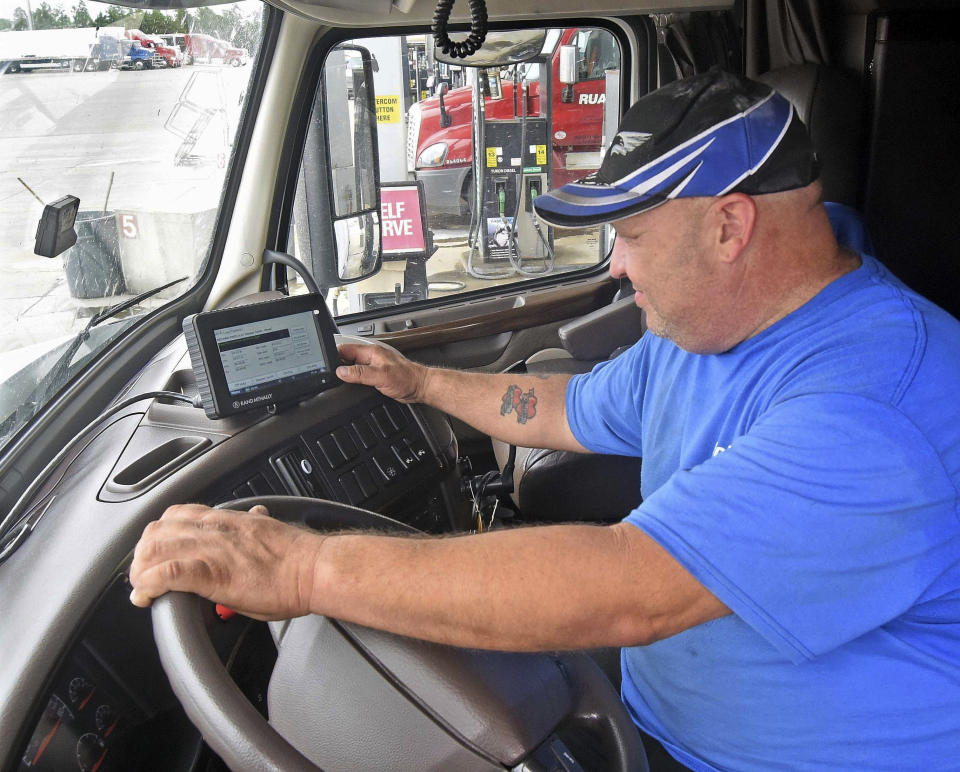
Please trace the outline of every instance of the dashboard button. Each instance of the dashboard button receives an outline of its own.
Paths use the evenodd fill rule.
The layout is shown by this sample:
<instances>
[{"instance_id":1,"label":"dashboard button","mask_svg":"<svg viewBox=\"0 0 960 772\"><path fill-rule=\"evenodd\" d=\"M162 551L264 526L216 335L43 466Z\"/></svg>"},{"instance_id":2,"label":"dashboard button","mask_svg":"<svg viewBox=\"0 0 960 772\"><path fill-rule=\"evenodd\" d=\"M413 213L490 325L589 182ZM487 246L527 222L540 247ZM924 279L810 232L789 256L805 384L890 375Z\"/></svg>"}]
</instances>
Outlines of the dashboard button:
<instances>
[{"instance_id":1,"label":"dashboard button","mask_svg":"<svg viewBox=\"0 0 960 772\"><path fill-rule=\"evenodd\" d=\"M318 440L317 443L327 463L331 468L335 468L344 463L347 459L340 448L331 435L325 435Z\"/></svg>"},{"instance_id":2,"label":"dashboard button","mask_svg":"<svg viewBox=\"0 0 960 772\"><path fill-rule=\"evenodd\" d=\"M252 497L255 495L251 487L247 482L232 490L232 499L240 499Z\"/></svg>"},{"instance_id":3,"label":"dashboard button","mask_svg":"<svg viewBox=\"0 0 960 772\"><path fill-rule=\"evenodd\" d=\"M275 492L263 474L257 473L246 484L252 491L254 496L260 496L271 495Z\"/></svg>"},{"instance_id":4,"label":"dashboard button","mask_svg":"<svg viewBox=\"0 0 960 772\"><path fill-rule=\"evenodd\" d=\"M373 459L375 467L384 481L388 483L392 482L399 478L401 469L399 463L393 455L382 452L374 453Z\"/></svg>"},{"instance_id":5,"label":"dashboard button","mask_svg":"<svg viewBox=\"0 0 960 772\"><path fill-rule=\"evenodd\" d=\"M414 465L418 462L418 458L405 443L399 443L395 442L391 447L392 452L396 457L402 467L406 469Z\"/></svg>"},{"instance_id":6,"label":"dashboard button","mask_svg":"<svg viewBox=\"0 0 960 772\"><path fill-rule=\"evenodd\" d=\"M339 476L339 481L344 490L348 503L355 505L360 503L365 497L352 471Z\"/></svg>"},{"instance_id":7,"label":"dashboard button","mask_svg":"<svg viewBox=\"0 0 960 772\"><path fill-rule=\"evenodd\" d=\"M423 439L423 435L417 426L408 426L404 428L401 436L404 442L405 442L409 445L416 441Z\"/></svg>"},{"instance_id":8,"label":"dashboard button","mask_svg":"<svg viewBox=\"0 0 960 772\"><path fill-rule=\"evenodd\" d=\"M342 427L334 431L331 435L347 460L355 458L358 452L357 446L350 432L347 427Z\"/></svg>"},{"instance_id":9,"label":"dashboard button","mask_svg":"<svg viewBox=\"0 0 960 772\"><path fill-rule=\"evenodd\" d=\"M351 425L364 448L368 449L377 444L377 440L366 417L357 417L351 424Z\"/></svg>"},{"instance_id":10,"label":"dashboard button","mask_svg":"<svg viewBox=\"0 0 960 772\"><path fill-rule=\"evenodd\" d=\"M404 427L409 421L408 414L409 408L401 403L391 401L384 404L384 407L391 421L396 429Z\"/></svg>"},{"instance_id":11,"label":"dashboard button","mask_svg":"<svg viewBox=\"0 0 960 772\"><path fill-rule=\"evenodd\" d=\"M370 416L377 432L381 437L386 438L395 432L395 428L384 407L382 405L372 410Z\"/></svg>"},{"instance_id":12,"label":"dashboard button","mask_svg":"<svg viewBox=\"0 0 960 772\"><path fill-rule=\"evenodd\" d=\"M425 442L421 439L416 439L418 440L411 441L408 446L411 453L416 457L417 461L421 461L425 459L429 456L429 450Z\"/></svg>"},{"instance_id":13,"label":"dashboard button","mask_svg":"<svg viewBox=\"0 0 960 772\"><path fill-rule=\"evenodd\" d=\"M364 494L364 498L369 498L375 495L378 491L376 483L367 466L362 465L352 470L356 480Z\"/></svg>"}]
</instances>

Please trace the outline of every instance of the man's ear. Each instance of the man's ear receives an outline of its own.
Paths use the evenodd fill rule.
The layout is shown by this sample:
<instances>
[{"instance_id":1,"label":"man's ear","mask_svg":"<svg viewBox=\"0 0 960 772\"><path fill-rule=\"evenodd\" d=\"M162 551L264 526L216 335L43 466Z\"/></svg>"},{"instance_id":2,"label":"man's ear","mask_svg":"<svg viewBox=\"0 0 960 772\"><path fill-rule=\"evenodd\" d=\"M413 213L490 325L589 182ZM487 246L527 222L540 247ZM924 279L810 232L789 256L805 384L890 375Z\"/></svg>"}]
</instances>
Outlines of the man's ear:
<instances>
[{"instance_id":1,"label":"man's ear","mask_svg":"<svg viewBox=\"0 0 960 772\"><path fill-rule=\"evenodd\" d=\"M720 259L729 263L733 263L749 243L753 235L756 221L756 204L752 197L742 193L731 193L716 199L711 207L715 229L715 243Z\"/></svg>"}]
</instances>

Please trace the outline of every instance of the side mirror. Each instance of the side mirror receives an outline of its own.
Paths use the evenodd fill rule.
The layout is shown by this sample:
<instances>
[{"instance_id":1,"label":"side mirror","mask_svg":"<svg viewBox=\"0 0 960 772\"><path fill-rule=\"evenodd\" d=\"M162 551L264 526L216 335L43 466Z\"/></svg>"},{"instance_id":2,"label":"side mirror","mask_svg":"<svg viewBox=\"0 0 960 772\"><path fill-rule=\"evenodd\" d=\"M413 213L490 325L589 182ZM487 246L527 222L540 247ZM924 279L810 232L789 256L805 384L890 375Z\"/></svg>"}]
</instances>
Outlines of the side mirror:
<instances>
[{"instance_id":1,"label":"side mirror","mask_svg":"<svg viewBox=\"0 0 960 772\"><path fill-rule=\"evenodd\" d=\"M381 251L378 148L377 143L376 104L373 76L375 66L369 50L359 46L345 45L329 54L323 71L322 86L325 127L329 164L330 208L336 245L336 261L323 260L319 282L323 287L359 281L380 271ZM358 53L363 67L352 70L352 90L347 86L345 51Z\"/></svg>"},{"instance_id":2,"label":"side mirror","mask_svg":"<svg viewBox=\"0 0 960 772\"><path fill-rule=\"evenodd\" d=\"M566 85L573 85L577 80L577 50L575 45L565 45L560 47L559 70L559 79L561 84Z\"/></svg>"},{"instance_id":3,"label":"side mirror","mask_svg":"<svg viewBox=\"0 0 960 772\"><path fill-rule=\"evenodd\" d=\"M573 84L577 83L577 51L576 46L570 45L564 45L560 47L559 70L559 80L562 85L561 94L561 101L565 103L572 103L574 99Z\"/></svg>"}]
</instances>

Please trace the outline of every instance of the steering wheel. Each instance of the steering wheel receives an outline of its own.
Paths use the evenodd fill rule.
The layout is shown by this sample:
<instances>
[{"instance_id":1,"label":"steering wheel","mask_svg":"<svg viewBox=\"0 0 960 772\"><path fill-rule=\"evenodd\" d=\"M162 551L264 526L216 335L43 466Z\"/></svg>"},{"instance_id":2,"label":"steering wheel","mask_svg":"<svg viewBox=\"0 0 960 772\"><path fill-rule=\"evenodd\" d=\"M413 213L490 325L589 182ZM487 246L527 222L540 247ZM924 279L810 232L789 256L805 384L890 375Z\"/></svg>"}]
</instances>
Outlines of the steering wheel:
<instances>
[{"instance_id":1,"label":"steering wheel","mask_svg":"<svg viewBox=\"0 0 960 772\"><path fill-rule=\"evenodd\" d=\"M291 620L282 638L268 693L269 724L238 689L218 657L208 633L210 602L189 593L171 592L153 601L152 612L154 635L162 663L174 691L191 721L231 769L248 771L315 772L320 769L505 769L537 760L552 770L567 751L557 727L581 726L601 738L599 750L607 756L607 768L624 772L648 769L641 741L618 695L598 666L586 654L524 654L471 650L416 640L314 615ZM220 506L243 511L262 503L276 518L321 530L368 529L411 532L415 529L375 513L326 500L273 496L241 499Z\"/></svg>"}]
</instances>

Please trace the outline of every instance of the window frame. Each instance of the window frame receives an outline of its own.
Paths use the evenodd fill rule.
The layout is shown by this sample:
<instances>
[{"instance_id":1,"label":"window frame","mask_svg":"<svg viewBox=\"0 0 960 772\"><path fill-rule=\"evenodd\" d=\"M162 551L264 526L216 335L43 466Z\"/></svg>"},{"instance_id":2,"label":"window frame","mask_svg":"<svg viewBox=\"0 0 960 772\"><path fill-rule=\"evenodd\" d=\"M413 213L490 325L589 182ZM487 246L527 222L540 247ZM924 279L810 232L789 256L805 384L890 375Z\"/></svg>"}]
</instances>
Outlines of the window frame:
<instances>
[{"instance_id":1,"label":"window frame","mask_svg":"<svg viewBox=\"0 0 960 772\"><path fill-rule=\"evenodd\" d=\"M344 41L375 37L388 37L429 33L425 27L399 26L380 31L357 28L341 28L332 30L317 40L309 55L299 83L287 138L281 156L266 248L288 252L297 180L306 142L317 87L326 57L332 49ZM563 28L587 26L606 29L615 37L621 53L621 105L626 109L637 83L648 83L649 50L655 50L654 26L647 15L626 17L551 18L548 24L520 21L490 23L490 30L528 29L546 26ZM399 312L409 314L439 308L463 305L490 298L523 294L548 287L574 283L606 274L610 257L608 253L596 266L534 278L523 277L511 282L403 304L398 306L356 312L335 317L336 324L346 326L395 315ZM288 291L286 271L279 265L263 274L261 289ZM469 32L468 25L451 26L451 32ZM631 44L631 36L635 37L637 57ZM330 224L330 239L334 238Z\"/></svg>"}]
</instances>

